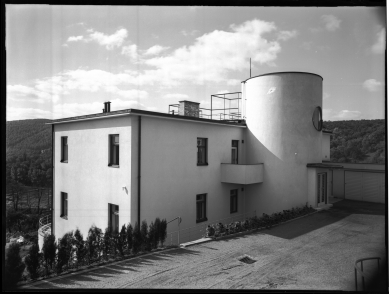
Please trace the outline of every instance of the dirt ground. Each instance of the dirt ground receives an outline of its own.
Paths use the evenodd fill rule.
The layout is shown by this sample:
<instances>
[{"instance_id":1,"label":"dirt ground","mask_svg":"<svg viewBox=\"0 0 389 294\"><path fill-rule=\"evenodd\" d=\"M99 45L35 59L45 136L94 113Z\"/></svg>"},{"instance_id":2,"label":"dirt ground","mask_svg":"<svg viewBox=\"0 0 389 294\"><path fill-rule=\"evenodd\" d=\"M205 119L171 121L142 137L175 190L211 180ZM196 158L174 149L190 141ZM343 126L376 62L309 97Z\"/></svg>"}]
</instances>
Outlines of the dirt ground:
<instances>
[{"instance_id":1,"label":"dirt ground","mask_svg":"<svg viewBox=\"0 0 389 294\"><path fill-rule=\"evenodd\" d=\"M355 291L354 263L357 259L378 256L385 260L385 209L383 204L370 204L344 200L334 204L333 208L266 230L242 236L200 244L184 248L174 249L148 255L83 272L70 274L29 285L30 289L93 288L106 288L147 289L156 288L185 289L254 289L311 290L336 290ZM372 274L377 267L376 262L364 262L364 271ZM252 258L253 263L245 263L239 260L244 257ZM359 276L359 288L361 284Z\"/></svg>"}]
</instances>

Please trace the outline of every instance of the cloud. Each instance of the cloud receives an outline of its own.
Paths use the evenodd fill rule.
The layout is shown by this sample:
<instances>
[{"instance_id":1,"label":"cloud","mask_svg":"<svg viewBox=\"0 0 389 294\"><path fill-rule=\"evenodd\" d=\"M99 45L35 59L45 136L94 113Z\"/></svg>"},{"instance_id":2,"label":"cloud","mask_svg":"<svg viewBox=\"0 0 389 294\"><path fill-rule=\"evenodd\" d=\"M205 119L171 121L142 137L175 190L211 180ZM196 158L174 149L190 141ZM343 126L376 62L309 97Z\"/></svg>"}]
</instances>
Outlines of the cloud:
<instances>
[{"instance_id":1,"label":"cloud","mask_svg":"<svg viewBox=\"0 0 389 294\"><path fill-rule=\"evenodd\" d=\"M42 91L37 88L30 87L22 85L8 85L7 88L7 99L14 101L25 102L33 102L42 104L52 100L57 100L58 96L54 95L53 93Z\"/></svg>"},{"instance_id":2,"label":"cloud","mask_svg":"<svg viewBox=\"0 0 389 294\"><path fill-rule=\"evenodd\" d=\"M333 15L322 15L321 18L324 23L327 30L330 31L334 31L338 29L339 29L341 21L341 20L336 17Z\"/></svg>"},{"instance_id":3,"label":"cloud","mask_svg":"<svg viewBox=\"0 0 389 294\"><path fill-rule=\"evenodd\" d=\"M170 48L171 47L164 47L159 45L155 45L151 47L145 51L144 55L147 56L153 55L157 55L166 50Z\"/></svg>"},{"instance_id":4,"label":"cloud","mask_svg":"<svg viewBox=\"0 0 389 294\"><path fill-rule=\"evenodd\" d=\"M122 54L128 57L132 60L134 61L138 60L139 57L137 49L137 45L133 44L134 45L130 45L122 47L122 49L121 54Z\"/></svg>"},{"instance_id":5,"label":"cloud","mask_svg":"<svg viewBox=\"0 0 389 294\"><path fill-rule=\"evenodd\" d=\"M124 41L127 37L128 33L126 29L123 28L116 31L116 32L111 35L107 35L103 33L89 29L86 31L90 34L86 37L82 36L72 36L68 38L67 42L75 42L79 41L90 42L97 42L98 44L106 47L106 49L111 50L116 47L120 47L123 43Z\"/></svg>"},{"instance_id":6,"label":"cloud","mask_svg":"<svg viewBox=\"0 0 389 294\"><path fill-rule=\"evenodd\" d=\"M172 94L166 94L161 97L164 99L169 99L184 100L189 98L189 96L185 94L174 93Z\"/></svg>"},{"instance_id":7,"label":"cloud","mask_svg":"<svg viewBox=\"0 0 389 294\"><path fill-rule=\"evenodd\" d=\"M276 41L269 41L262 36L276 30L276 26L272 23L255 19L244 23L240 25L231 25L231 31L222 31L216 30L212 32L196 38L195 43L189 47L185 46L177 49L168 56L151 58L144 61L144 63L157 69L145 71L149 82L159 82L167 86L172 86L177 85L183 82L192 82L196 84L204 84L204 82L219 82L224 81L227 77L227 73L231 71L241 71L249 67L248 59L251 57L253 63L273 65L281 48L280 44Z\"/></svg>"},{"instance_id":8,"label":"cloud","mask_svg":"<svg viewBox=\"0 0 389 294\"><path fill-rule=\"evenodd\" d=\"M32 119L41 118L52 119L52 114L50 111L46 111L41 109L31 108L26 108L10 107L8 106L6 110L7 111L6 116L6 120L9 121L17 120Z\"/></svg>"},{"instance_id":9,"label":"cloud","mask_svg":"<svg viewBox=\"0 0 389 294\"><path fill-rule=\"evenodd\" d=\"M335 119L338 120L352 120L360 118L361 114L361 112L359 111L341 110L339 113L332 117Z\"/></svg>"},{"instance_id":10,"label":"cloud","mask_svg":"<svg viewBox=\"0 0 389 294\"><path fill-rule=\"evenodd\" d=\"M193 36L197 34L198 32L199 34L199 30L194 30L190 31L182 30L181 33L183 35L186 37L189 36Z\"/></svg>"},{"instance_id":11,"label":"cloud","mask_svg":"<svg viewBox=\"0 0 389 294\"><path fill-rule=\"evenodd\" d=\"M371 92L375 92L380 90L381 86L381 82L378 81L374 79L368 79L363 83L363 87L367 90Z\"/></svg>"},{"instance_id":12,"label":"cloud","mask_svg":"<svg viewBox=\"0 0 389 294\"><path fill-rule=\"evenodd\" d=\"M278 39L281 40L285 41L291 38L293 38L297 36L298 34L299 33L295 30L291 31L280 31L278 34Z\"/></svg>"},{"instance_id":13,"label":"cloud","mask_svg":"<svg viewBox=\"0 0 389 294\"><path fill-rule=\"evenodd\" d=\"M220 91L219 91L215 94L223 94L231 92L227 90L222 90Z\"/></svg>"},{"instance_id":14,"label":"cloud","mask_svg":"<svg viewBox=\"0 0 389 294\"><path fill-rule=\"evenodd\" d=\"M83 40L84 37L81 35L79 36L70 36L67 41L68 42L74 42Z\"/></svg>"},{"instance_id":15,"label":"cloud","mask_svg":"<svg viewBox=\"0 0 389 294\"><path fill-rule=\"evenodd\" d=\"M385 49L385 37L386 31L385 33L385 28L382 28L377 34L377 39L376 43L372 46L371 51L376 54L384 53Z\"/></svg>"}]
</instances>

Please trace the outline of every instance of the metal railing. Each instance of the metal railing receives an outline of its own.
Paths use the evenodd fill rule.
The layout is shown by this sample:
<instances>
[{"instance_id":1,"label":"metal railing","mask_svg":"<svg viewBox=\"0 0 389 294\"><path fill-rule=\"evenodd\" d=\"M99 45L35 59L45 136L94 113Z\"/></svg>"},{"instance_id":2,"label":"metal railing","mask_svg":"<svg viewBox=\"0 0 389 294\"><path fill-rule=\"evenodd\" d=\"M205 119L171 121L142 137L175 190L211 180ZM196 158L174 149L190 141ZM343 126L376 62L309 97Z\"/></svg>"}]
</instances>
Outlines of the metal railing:
<instances>
[{"instance_id":1,"label":"metal railing","mask_svg":"<svg viewBox=\"0 0 389 294\"><path fill-rule=\"evenodd\" d=\"M43 236L51 230L51 217L52 217L51 213L44 216L39 219L39 227L38 232Z\"/></svg>"},{"instance_id":2,"label":"metal railing","mask_svg":"<svg viewBox=\"0 0 389 294\"><path fill-rule=\"evenodd\" d=\"M191 227L181 230L174 231L167 234L166 244L175 245L180 245L180 244L192 241L203 238L205 235L207 226L213 224L222 223L226 225L232 222L241 221L256 215L256 211L245 213L231 216L226 218L214 220L208 220L201 223L195 226ZM177 218L173 219L176 220Z\"/></svg>"},{"instance_id":3,"label":"metal railing","mask_svg":"<svg viewBox=\"0 0 389 294\"><path fill-rule=\"evenodd\" d=\"M377 260L378 270L378 274L380 270L379 262L381 258L379 257L372 257L370 258L365 258L356 260L354 267L355 269L355 283L356 291L358 291L357 274L357 272L361 274L362 278L362 282L363 292L365 289L365 281L366 273L363 272L363 261L370 260ZM361 264L361 268L358 267L358 263L360 262Z\"/></svg>"}]
</instances>

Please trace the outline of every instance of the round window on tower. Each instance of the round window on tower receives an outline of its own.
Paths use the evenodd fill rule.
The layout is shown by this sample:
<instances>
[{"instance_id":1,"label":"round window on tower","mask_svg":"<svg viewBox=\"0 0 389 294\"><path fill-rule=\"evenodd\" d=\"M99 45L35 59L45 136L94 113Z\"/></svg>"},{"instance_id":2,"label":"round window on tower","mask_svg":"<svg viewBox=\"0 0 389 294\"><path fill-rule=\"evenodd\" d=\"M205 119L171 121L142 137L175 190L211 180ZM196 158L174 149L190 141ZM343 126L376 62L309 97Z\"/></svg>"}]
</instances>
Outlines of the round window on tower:
<instances>
[{"instance_id":1,"label":"round window on tower","mask_svg":"<svg viewBox=\"0 0 389 294\"><path fill-rule=\"evenodd\" d=\"M314 126L317 131L321 131L322 129L323 122L322 117L322 110L320 106L316 107L313 113L312 120Z\"/></svg>"}]
</instances>

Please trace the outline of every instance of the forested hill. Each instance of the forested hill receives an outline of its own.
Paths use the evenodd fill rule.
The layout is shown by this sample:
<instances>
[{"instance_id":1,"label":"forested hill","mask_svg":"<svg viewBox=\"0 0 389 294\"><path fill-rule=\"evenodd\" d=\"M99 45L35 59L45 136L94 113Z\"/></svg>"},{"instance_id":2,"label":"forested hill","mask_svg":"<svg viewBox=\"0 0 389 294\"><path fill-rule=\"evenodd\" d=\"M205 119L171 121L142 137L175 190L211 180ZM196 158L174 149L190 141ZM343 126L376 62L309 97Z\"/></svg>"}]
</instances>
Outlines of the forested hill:
<instances>
[{"instance_id":1,"label":"forested hill","mask_svg":"<svg viewBox=\"0 0 389 294\"><path fill-rule=\"evenodd\" d=\"M45 119L34 119L30 120L11 121L6 123L6 171L7 193L12 185L13 187L21 185L28 186L47 187L51 187L52 180L51 137L51 125L45 125L51 120Z\"/></svg>"},{"instance_id":2,"label":"forested hill","mask_svg":"<svg viewBox=\"0 0 389 294\"><path fill-rule=\"evenodd\" d=\"M363 163L375 163L384 164L385 162L386 139L385 132L385 120L381 119L375 120L360 120L338 121L324 121L324 129L333 131L333 135L331 137L331 142L330 146L331 150L331 162L338 162Z\"/></svg>"}]
</instances>

